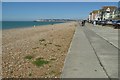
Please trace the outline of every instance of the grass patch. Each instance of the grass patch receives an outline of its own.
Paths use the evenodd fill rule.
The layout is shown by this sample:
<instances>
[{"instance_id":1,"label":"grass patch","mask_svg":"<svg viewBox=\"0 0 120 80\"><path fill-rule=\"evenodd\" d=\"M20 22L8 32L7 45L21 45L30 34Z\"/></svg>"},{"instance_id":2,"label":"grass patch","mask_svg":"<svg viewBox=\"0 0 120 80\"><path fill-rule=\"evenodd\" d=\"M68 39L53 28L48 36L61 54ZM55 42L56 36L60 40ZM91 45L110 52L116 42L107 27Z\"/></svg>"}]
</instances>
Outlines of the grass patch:
<instances>
[{"instance_id":1,"label":"grass patch","mask_svg":"<svg viewBox=\"0 0 120 80\"><path fill-rule=\"evenodd\" d=\"M44 60L40 58L37 58L34 62L33 60L33 64L34 64L39 67L43 66L44 64L48 64L50 62L45 60Z\"/></svg>"},{"instance_id":2,"label":"grass patch","mask_svg":"<svg viewBox=\"0 0 120 80\"><path fill-rule=\"evenodd\" d=\"M32 73L29 73L29 76L32 76Z\"/></svg>"},{"instance_id":3,"label":"grass patch","mask_svg":"<svg viewBox=\"0 0 120 80\"><path fill-rule=\"evenodd\" d=\"M24 58L27 59L31 60L33 57L34 56L28 55Z\"/></svg>"}]
</instances>

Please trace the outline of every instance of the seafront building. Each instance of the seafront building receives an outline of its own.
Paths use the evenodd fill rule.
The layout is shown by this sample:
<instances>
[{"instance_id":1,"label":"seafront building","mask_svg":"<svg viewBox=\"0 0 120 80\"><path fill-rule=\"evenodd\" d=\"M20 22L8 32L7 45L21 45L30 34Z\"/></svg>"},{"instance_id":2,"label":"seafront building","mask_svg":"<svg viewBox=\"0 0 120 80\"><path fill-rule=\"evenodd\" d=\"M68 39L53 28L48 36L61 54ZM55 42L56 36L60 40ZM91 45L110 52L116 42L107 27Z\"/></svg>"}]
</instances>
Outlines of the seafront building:
<instances>
[{"instance_id":1,"label":"seafront building","mask_svg":"<svg viewBox=\"0 0 120 80\"><path fill-rule=\"evenodd\" d=\"M120 20L120 0L118 3L118 6L111 15L112 15L112 19L115 20Z\"/></svg>"},{"instance_id":2,"label":"seafront building","mask_svg":"<svg viewBox=\"0 0 120 80\"><path fill-rule=\"evenodd\" d=\"M120 19L120 0L118 3L118 8L116 10L115 15L115 19Z\"/></svg>"},{"instance_id":3,"label":"seafront building","mask_svg":"<svg viewBox=\"0 0 120 80\"><path fill-rule=\"evenodd\" d=\"M119 5L118 4L118 8L115 6L104 6L100 9L98 10L94 10L91 12L90 12L88 20L89 20L89 22L96 20L100 20L98 21L103 20L109 20L114 19L120 16L120 5ZM120 4L120 1L119 3Z\"/></svg>"},{"instance_id":4,"label":"seafront building","mask_svg":"<svg viewBox=\"0 0 120 80\"><path fill-rule=\"evenodd\" d=\"M102 17L103 20L112 19L115 17L115 13L114 15L116 9L118 8L115 6L103 6L102 11L103 9L103 19Z\"/></svg>"},{"instance_id":5,"label":"seafront building","mask_svg":"<svg viewBox=\"0 0 120 80\"><path fill-rule=\"evenodd\" d=\"M99 10L96 10L92 11L89 15L89 21L90 21L93 20L91 21L96 20L100 20L100 11Z\"/></svg>"}]
</instances>

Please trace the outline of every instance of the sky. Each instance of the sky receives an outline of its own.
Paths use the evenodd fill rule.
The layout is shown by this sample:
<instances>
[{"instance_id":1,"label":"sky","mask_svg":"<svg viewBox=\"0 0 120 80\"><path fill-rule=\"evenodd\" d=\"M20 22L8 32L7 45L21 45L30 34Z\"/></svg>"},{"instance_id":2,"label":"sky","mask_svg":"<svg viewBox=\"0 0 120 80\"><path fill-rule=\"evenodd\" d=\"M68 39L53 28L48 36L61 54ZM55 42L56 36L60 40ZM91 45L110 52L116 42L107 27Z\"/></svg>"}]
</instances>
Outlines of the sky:
<instances>
[{"instance_id":1,"label":"sky","mask_svg":"<svg viewBox=\"0 0 120 80\"><path fill-rule=\"evenodd\" d=\"M2 21L2 3L0 1L0 21ZM1 23L0 25L1 27Z\"/></svg>"},{"instance_id":2,"label":"sky","mask_svg":"<svg viewBox=\"0 0 120 80\"><path fill-rule=\"evenodd\" d=\"M2 0L2 2L118 2L120 0Z\"/></svg>"},{"instance_id":3,"label":"sky","mask_svg":"<svg viewBox=\"0 0 120 80\"><path fill-rule=\"evenodd\" d=\"M50 18L55 19L86 19L91 11L93 10L97 10L102 8L102 6L118 6L118 3L116 2L3 2L2 5L2 17L3 21L31 21L39 19L52 19Z\"/></svg>"}]
</instances>

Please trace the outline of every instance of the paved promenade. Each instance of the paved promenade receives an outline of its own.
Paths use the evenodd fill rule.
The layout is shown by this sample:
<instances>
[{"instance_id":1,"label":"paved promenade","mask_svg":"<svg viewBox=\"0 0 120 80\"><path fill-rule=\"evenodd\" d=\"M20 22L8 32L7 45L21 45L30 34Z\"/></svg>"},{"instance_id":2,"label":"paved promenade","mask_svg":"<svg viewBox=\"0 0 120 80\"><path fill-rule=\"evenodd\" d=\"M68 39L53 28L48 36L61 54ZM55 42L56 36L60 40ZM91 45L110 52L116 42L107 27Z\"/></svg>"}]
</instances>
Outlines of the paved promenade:
<instances>
[{"instance_id":1,"label":"paved promenade","mask_svg":"<svg viewBox=\"0 0 120 80\"><path fill-rule=\"evenodd\" d=\"M86 24L87 28L88 28L95 32L95 33L103 38L110 43L116 47L120 49L118 45L118 36L119 36L120 38L120 35L118 35L118 32L119 31L120 31L119 29L115 29L112 27L104 26L98 25L97 24L94 28L93 25L88 23Z\"/></svg>"},{"instance_id":2,"label":"paved promenade","mask_svg":"<svg viewBox=\"0 0 120 80\"><path fill-rule=\"evenodd\" d=\"M64 66L63 71L61 77L64 78L107 78L109 79L114 78L118 78L118 50L117 46L111 45L112 44L108 42L113 40L109 40L104 39L100 33L99 29L96 26L96 28L89 24L88 24L84 27L78 26L75 33L72 41L71 44L66 60ZM109 38L112 35L108 35ZM99 32L99 35L96 33ZM102 31L102 27L100 30ZM114 41L116 45L117 45L115 41ZM115 35L114 32L113 34ZM106 35L107 37L107 34Z\"/></svg>"}]
</instances>

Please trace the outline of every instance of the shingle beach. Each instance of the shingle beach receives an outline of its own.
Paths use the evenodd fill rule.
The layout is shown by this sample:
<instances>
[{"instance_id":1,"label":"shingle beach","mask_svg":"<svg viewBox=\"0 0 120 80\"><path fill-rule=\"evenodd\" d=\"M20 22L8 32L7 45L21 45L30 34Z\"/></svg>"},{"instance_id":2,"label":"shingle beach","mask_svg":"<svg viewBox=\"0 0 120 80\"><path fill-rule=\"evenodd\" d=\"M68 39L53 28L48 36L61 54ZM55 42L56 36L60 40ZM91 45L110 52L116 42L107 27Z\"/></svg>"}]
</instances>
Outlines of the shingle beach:
<instances>
[{"instance_id":1,"label":"shingle beach","mask_svg":"<svg viewBox=\"0 0 120 80\"><path fill-rule=\"evenodd\" d=\"M64 64L65 58L67 54L70 44L74 34L77 23L75 22L67 22L69 23L65 23L50 25L46 25L38 27L23 28L15 29L3 30L2 33L2 50L3 48L2 55L2 77L5 78L56 78L60 77L61 72ZM42 61L41 64L37 63L36 60L40 60Z\"/></svg>"}]
</instances>

